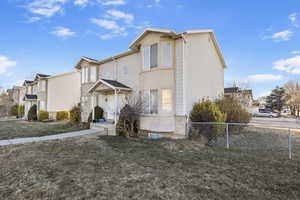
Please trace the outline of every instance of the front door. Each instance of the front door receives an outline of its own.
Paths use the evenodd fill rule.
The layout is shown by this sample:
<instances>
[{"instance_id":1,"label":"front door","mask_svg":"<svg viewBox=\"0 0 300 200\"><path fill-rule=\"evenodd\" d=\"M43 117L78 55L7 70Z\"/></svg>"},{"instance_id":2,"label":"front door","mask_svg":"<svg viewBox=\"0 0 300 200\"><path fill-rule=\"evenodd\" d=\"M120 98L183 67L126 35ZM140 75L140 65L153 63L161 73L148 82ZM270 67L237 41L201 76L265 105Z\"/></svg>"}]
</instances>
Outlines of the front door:
<instances>
[{"instance_id":1,"label":"front door","mask_svg":"<svg viewBox=\"0 0 300 200\"><path fill-rule=\"evenodd\" d=\"M114 116L115 104L115 100L114 95L107 95L106 98L106 104L105 108L106 106L107 118L109 120L114 120Z\"/></svg>"}]
</instances>

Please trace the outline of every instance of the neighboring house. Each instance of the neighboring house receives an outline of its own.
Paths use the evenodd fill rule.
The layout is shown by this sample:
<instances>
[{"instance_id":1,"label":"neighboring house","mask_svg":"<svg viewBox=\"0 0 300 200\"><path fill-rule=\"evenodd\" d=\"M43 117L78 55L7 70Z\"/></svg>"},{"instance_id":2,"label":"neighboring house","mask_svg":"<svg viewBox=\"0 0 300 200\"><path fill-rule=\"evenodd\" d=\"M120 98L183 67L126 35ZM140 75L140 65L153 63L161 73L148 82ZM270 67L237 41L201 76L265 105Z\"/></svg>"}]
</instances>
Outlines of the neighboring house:
<instances>
[{"instance_id":1,"label":"neighboring house","mask_svg":"<svg viewBox=\"0 0 300 200\"><path fill-rule=\"evenodd\" d=\"M27 119L27 115L29 110L33 105L37 105L37 111L43 110L49 112L50 118L55 119L56 117L56 113L60 111L68 111L74 106L80 102L80 72L71 72L69 73L61 74L52 76L48 75L41 74L37 74L34 80L30 81L26 80L23 85L25 89L24 99L25 111L25 119Z\"/></svg>"},{"instance_id":2,"label":"neighboring house","mask_svg":"<svg viewBox=\"0 0 300 200\"><path fill-rule=\"evenodd\" d=\"M46 111L48 111L50 115L50 118L55 119L56 117L56 113L60 111L69 111L73 108L72 107L80 103L80 73L78 72L71 72L67 73L51 76L47 78L47 96Z\"/></svg>"},{"instance_id":3,"label":"neighboring house","mask_svg":"<svg viewBox=\"0 0 300 200\"><path fill-rule=\"evenodd\" d=\"M253 100L253 95L252 90L246 89L242 89L238 87L227 87L229 88L224 88L224 96L230 96L236 98L247 110L252 112Z\"/></svg>"},{"instance_id":4,"label":"neighboring house","mask_svg":"<svg viewBox=\"0 0 300 200\"><path fill-rule=\"evenodd\" d=\"M130 50L100 61L86 57L82 57L75 67L81 72L81 95L82 119L86 122L94 106L98 105L104 109L106 119L116 123L120 110L126 103L130 95L142 95L146 108L141 118L141 129L150 132L169 132L184 135L185 133L186 120L194 104L204 98L214 99L223 94L224 88L224 69L226 66L214 34L212 30L196 30L177 33L175 31L158 29L146 29L140 36L129 45Z\"/></svg>"},{"instance_id":5,"label":"neighboring house","mask_svg":"<svg viewBox=\"0 0 300 200\"><path fill-rule=\"evenodd\" d=\"M23 84L23 86L25 89L25 94L23 98L24 104L24 117L26 120L28 116L28 112L33 105L37 105L37 85L35 81L25 80Z\"/></svg>"}]
</instances>

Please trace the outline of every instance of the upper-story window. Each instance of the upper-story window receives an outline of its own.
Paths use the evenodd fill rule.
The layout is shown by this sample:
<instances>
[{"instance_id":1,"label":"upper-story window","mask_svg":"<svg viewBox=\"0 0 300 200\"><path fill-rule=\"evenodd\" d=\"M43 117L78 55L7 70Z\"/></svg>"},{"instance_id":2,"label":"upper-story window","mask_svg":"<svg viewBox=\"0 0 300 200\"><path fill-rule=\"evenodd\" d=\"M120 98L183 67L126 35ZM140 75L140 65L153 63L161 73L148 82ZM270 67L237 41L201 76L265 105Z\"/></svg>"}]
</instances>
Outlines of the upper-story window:
<instances>
[{"instance_id":1,"label":"upper-story window","mask_svg":"<svg viewBox=\"0 0 300 200\"><path fill-rule=\"evenodd\" d=\"M145 46L143 50L143 67L144 71L150 70L150 68L154 68L158 66L158 45L157 43L149 46Z\"/></svg>"},{"instance_id":2,"label":"upper-story window","mask_svg":"<svg viewBox=\"0 0 300 200\"><path fill-rule=\"evenodd\" d=\"M46 91L46 81L44 80L42 80L38 82L38 91L39 91L41 92Z\"/></svg>"},{"instance_id":3,"label":"upper-story window","mask_svg":"<svg viewBox=\"0 0 300 200\"><path fill-rule=\"evenodd\" d=\"M162 43L163 53L163 66L166 67L171 67L173 63L173 58L172 47L172 43L170 42L164 42Z\"/></svg>"},{"instance_id":4,"label":"upper-story window","mask_svg":"<svg viewBox=\"0 0 300 200\"><path fill-rule=\"evenodd\" d=\"M37 86L36 85L32 87L32 94L37 94Z\"/></svg>"},{"instance_id":5,"label":"upper-story window","mask_svg":"<svg viewBox=\"0 0 300 200\"><path fill-rule=\"evenodd\" d=\"M96 66L92 66L88 67L82 67L81 74L81 79L82 83L95 82L96 82L97 78L97 73Z\"/></svg>"},{"instance_id":6,"label":"upper-story window","mask_svg":"<svg viewBox=\"0 0 300 200\"><path fill-rule=\"evenodd\" d=\"M172 42L161 42L159 46L157 43L149 46L145 46L143 49L143 69L144 71L148 71L153 68L155 68L159 66L164 67L171 67L173 64L173 47ZM162 52L161 53L162 62L159 65L159 61L158 56L159 58L158 52ZM160 51L159 50L160 47Z\"/></svg>"}]
</instances>

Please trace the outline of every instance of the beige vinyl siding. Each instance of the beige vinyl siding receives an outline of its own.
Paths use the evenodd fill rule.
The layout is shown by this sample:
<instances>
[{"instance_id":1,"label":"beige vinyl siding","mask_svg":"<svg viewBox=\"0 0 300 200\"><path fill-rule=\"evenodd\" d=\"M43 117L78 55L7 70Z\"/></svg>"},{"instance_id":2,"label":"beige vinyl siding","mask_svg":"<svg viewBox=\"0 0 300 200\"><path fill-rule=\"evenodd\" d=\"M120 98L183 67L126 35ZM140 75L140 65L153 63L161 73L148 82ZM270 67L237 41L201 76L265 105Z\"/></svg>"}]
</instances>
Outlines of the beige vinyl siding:
<instances>
[{"instance_id":1,"label":"beige vinyl siding","mask_svg":"<svg viewBox=\"0 0 300 200\"><path fill-rule=\"evenodd\" d=\"M224 69L217 54L216 49L208 33L203 34L188 34L186 37L186 46L184 49L184 81L184 89L185 91L184 96L186 104L186 114L190 114L189 113L195 103L203 99L204 98L213 100L222 95L224 88Z\"/></svg>"},{"instance_id":2,"label":"beige vinyl siding","mask_svg":"<svg viewBox=\"0 0 300 200\"><path fill-rule=\"evenodd\" d=\"M47 111L50 112L67 111L71 109L72 107L80 102L80 74L79 72L76 72L67 74L59 76L58 76L48 79L48 93Z\"/></svg>"}]
</instances>

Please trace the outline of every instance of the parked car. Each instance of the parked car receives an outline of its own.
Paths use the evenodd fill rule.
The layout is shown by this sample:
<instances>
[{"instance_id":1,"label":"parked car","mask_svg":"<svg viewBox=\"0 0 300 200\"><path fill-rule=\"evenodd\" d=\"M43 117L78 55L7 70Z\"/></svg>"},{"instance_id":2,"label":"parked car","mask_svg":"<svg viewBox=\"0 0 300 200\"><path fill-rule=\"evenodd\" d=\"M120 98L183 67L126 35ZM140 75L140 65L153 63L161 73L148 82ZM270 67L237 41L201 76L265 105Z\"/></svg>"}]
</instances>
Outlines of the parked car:
<instances>
[{"instance_id":1,"label":"parked car","mask_svg":"<svg viewBox=\"0 0 300 200\"><path fill-rule=\"evenodd\" d=\"M268 117L272 118L275 117L279 117L279 113L276 113L271 111L267 109L259 109L259 112L253 114L255 115L252 116L257 117Z\"/></svg>"}]
</instances>

